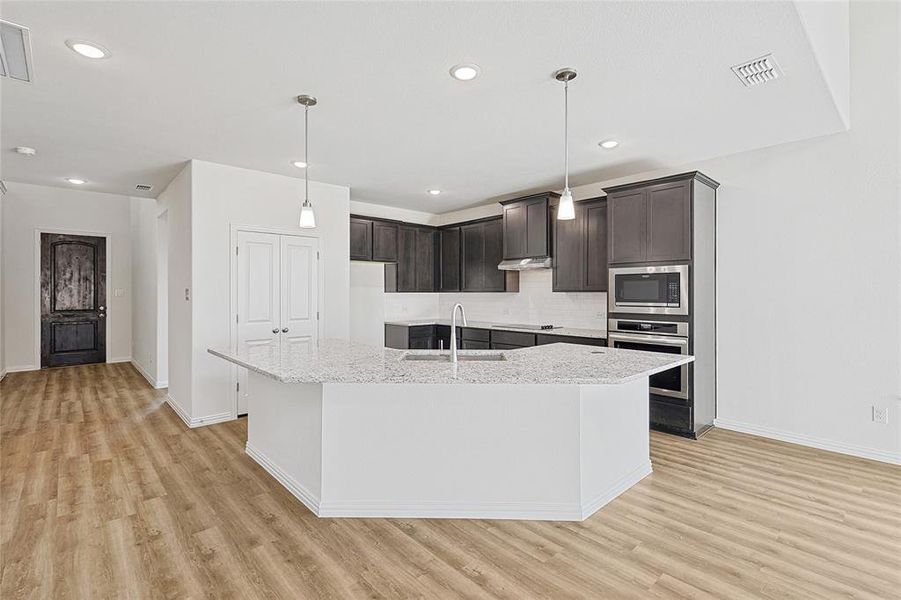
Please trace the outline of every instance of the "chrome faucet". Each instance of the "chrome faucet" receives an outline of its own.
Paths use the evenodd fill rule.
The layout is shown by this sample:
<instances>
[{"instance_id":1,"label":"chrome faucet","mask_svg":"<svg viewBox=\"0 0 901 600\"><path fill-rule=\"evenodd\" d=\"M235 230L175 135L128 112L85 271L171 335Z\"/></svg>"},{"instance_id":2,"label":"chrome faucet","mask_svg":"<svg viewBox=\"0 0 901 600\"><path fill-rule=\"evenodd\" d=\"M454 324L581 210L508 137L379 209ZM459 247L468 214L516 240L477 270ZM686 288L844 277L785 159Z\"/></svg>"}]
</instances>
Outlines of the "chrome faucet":
<instances>
[{"instance_id":1,"label":"chrome faucet","mask_svg":"<svg viewBox=\"0 0 901 600\"><path fill-rule=\"evenodd\" d=\"M452 310L451 322L450 341L452 361L453 363L457 363L457 351L456 328L456 317L458 307L462 320L462 327L467 325L464 308L461 303L456 303Z\"/></svg>"}]
</instances>

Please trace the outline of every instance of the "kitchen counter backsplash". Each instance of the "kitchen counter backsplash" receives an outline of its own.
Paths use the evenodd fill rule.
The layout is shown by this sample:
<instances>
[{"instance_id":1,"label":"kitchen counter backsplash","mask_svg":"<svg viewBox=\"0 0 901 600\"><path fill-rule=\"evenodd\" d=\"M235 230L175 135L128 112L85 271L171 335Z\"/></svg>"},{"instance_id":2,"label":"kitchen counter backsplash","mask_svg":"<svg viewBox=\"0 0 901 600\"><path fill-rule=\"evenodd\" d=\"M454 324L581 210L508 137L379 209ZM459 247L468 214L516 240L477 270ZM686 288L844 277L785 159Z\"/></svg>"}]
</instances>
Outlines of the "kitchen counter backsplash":
<instances>
[{"instance_id":1,"label":"kitchen counter backsplash","mask_svg":"<svg viewBox=\"0 0 901 600\"><path fill-rule=\"evenodd\" d=\"M467 319L508 323L551 324L560 327L595 329L607 329L607 294L602 292L586 292L574 293L552 292L552 269L533 270L520 272L520 291L516 293L438 293L438 318L447 317L456 301L464 305Z\"/></svg>"}]
</instances>

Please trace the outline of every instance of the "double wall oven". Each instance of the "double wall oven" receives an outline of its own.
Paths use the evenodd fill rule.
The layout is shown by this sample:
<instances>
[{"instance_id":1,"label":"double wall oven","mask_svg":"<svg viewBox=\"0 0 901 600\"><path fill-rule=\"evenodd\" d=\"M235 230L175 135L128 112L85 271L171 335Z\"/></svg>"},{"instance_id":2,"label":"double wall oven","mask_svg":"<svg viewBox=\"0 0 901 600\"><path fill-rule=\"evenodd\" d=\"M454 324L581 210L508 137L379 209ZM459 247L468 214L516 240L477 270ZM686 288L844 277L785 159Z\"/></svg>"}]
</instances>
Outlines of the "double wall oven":
<instances>
[{"instance_id":1,"label":"double wall oven","mask_svg":"<svg viewBox=\"0 0 901 600\"><path fill-rule=\"evenodd\" d=\"M610 318L608 324L608 347L684 355L689 354L688 322L657 321L622 318ZM687 364L656 374L649 377L650 393L685 400L689 399L689 368Z\"/></svg>"}]
</instances>

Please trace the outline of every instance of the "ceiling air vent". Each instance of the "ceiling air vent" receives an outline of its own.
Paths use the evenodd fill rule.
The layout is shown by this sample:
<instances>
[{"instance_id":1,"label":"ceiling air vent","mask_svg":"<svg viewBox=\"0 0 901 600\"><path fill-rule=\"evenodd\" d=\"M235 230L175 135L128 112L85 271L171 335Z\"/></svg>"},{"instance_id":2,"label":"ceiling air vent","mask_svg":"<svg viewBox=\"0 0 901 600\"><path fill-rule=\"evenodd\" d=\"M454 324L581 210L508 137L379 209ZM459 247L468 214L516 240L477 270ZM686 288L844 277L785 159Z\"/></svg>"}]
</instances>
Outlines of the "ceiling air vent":
<instances>
[{"instance_id":1,"label":"ceiling air vent","mask_svg":"<svg viewBox=\"0 0 901 600\"><path fill-rule=\"evenodd\" d=\"M28 28L0 19L0 76L27 82L32 82L33 70L30 34Z\"/></svg>"},{"instance_id":2,"label":"ceiling air vent","mask_svg":"<svg viewBox=\"0 0 901 600\"><path fill-rule=\"evenodd\" d=\"M151 191L152 187L152 185L142 184L137 184L134 188L138 191L142 191L147 192Z\"/></svg>"},{"instance_id":3,"label":"ceiling air vent","mask_svg":"<svg viewBox=\"0 0 901 600\"><path fill-rule=\"evenodd\" d=\"M748 62L733 66L732 70L745 87L749 87L776 79L783 75L782 71L771 54L768 54Z\"/></svg>"}]
</instances>

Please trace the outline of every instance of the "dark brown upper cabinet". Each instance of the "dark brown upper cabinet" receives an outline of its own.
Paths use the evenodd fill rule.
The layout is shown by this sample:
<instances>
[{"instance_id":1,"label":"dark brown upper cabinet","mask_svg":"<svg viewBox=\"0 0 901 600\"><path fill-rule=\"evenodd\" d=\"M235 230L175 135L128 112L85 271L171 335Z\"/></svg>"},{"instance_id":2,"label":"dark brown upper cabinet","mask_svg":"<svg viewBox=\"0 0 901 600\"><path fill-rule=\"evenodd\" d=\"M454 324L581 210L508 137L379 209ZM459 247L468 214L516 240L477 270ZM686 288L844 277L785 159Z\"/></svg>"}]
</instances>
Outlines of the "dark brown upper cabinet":
<instances>
[{"instance_id":1,"label":"dark brown upper cabinet","mask_svg":"<svg viewBox=\"0 0 901 600\"><path fill-rule=\"evenodd\" d=\"M503 260L542 257L550 256L549 231L549 202L560 195L549 192L503 202Z\"/></svg>"},{"instance_id":2,"label":"dark brown upper cabinet","mask_svg":"<svg viewBox=\"0 0 901 600\"><path fill-rule=\"evenodd\" d=\"M553 279L553 291L564 292L607 291L607 203L605 198L597 198L575 203L575 219L561 221L556 219L557 205L552 206L551 215L554 231L553 240L554 256Z\"/></svg>"},{"instance_id":3,"label":"dark brown upper cabinet","mask_svg":"<svg viewBox=\"0 0 901 600\"><path fill-rule=\"evenodd\" d=\"M386 291L407 292L430 292L435 291L435 249L436 231L430 228L407 225L398 225L398 254L396 267L390 265L386 265ZM395 282L389 281L394 276Z\"/></svg>"},{"instance_id":4,"label":"dark brown upper cabinet","mask_svg":"<svg viewBox=\"0 0 901 600\"><path fill-rule=\"evenodd\" d=\"M503 257L504 236L502 219L496 218L483 221L465 224L460 227L461 235L461 292L491 292L518 291L519 273L514 271L502 271L497 268Z\"/></svg>"},{"instance_id":5,"label":"dark brown upper cabinet","mask_svg":"<svg viewBox=\"0 0 901 600\"><path fill-rule=\"evenodd\" d=\"M372 260L373 246L372 247L373 231L373 224L372 220L350 217L350 260Z\"/></svg>"},{"instance_id":6,"label":"dark brown upper cabinet","mask_svg":"<svg viewBox=\"0 0 901 600\"><path fill-rule=\"evenodd\" d=\"M439 275L438 292L453 292L461 290L461 227L452 227L439 230Z\"/></svg>"},{"instance_id":7,"label":"dark brown upper cabinet","mask_svg":"<svg viewBox=\"0 0 901 600\"><path fill-rule=\"evenodd\" d=\"M373 221L372 226L372 260L377 261L392 262L397 260L398 248L398 224L391 222Z\"/></svg>"},{"instance_id":8,"label":"dark brown upper cabinet","mask_svg":"<svg viewBox=\"0 0 901 600\"><path fill-rule=\"evenodd\" d=\"M608 242L609 264L688 262L692 260L692 202L696 181L715 190L719 184L698 172L690 172L654 180L606 188L608 203Z\"/></svg>"}]
</instances>

